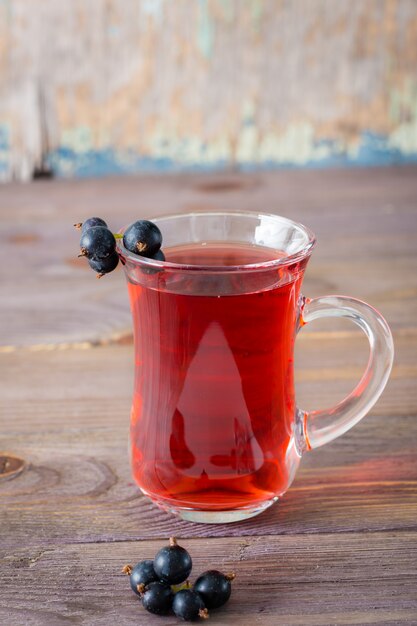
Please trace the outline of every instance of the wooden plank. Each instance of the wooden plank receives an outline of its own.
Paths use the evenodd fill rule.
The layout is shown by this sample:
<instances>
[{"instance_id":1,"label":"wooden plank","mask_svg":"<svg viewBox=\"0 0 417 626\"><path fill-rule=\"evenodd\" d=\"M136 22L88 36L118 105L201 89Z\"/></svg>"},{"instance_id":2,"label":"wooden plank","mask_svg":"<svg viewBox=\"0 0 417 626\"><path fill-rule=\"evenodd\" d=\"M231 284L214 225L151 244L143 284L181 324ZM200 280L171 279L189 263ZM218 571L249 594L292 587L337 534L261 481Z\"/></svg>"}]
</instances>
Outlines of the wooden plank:
<instances>
[{"instance_id":1,"label":"wooden plank","mask_svg":"<svg viewBox=\"0 0 417 626\"><path fill-rule=\"evenodd\" d=\"M56 429L57 418L61 420L58 428L113 427L118 423L124 426L129 415L133 381L133 345L114 345L89 349L39 350L35 351L17 350L0 354L0 369L3 386L0 402L0 427L4 435L10 433L34 432L37 428ZM355 385L365 365L368 351L366 339L360 334L350 334L344 339L338 334L316 335L308 328L300 332L296 344L296 366L297 400L300 406L310 409L328 406L338 401ZM417 411L417 392L415 384L415 356L417 349L417 335L395 335L396 357L393 373L385 391L371 413L382 416L403 415L415 415Z\"/></svg>"},{"instance_id":2,"label":"wooden plank","mask_svg":"<svg viewBox=\"0 0 417 626\"><path fill-rule=\"evenodd\" d=\"M62 175L105 175L109 173L197 167L253 167L277 165L342 165L414 161L417 149L414 127L416 119L412 87L416 83L415 50L417 9L414 0L395 2L270 2L263 0L216 2L168 2L144 0L110 0L95 3L43 1L42 16L28 0L11 0L0 3L0 36L6 51L1 55L0 128L2 140L1 177L27 180L35 169L47 163Z\"/></svg>"},{"instance_id":3,"label":"wooden plank","mask_svg":"<svg viewBox=\"0 0 417 626\"><path fill-rule=\"evenodd\" d=\"M203 571L212 567L236 573L231 599L225 607L212 613L211 623L223 626L231 624L273 626L277 624L311 626L338 624L415 624L417 619L416 574L417 532L406 531L335 535L234 537L211 539L191 538L184 532L180 542L189 550L193 560L192 581ZM179 623L175 617L166 617L163 622L145 612L130 589L126 576L120 572L124 564L152 557L167 541L163 539L159 541L56 545L52 542L4 550L1 561L0 580L2 591L0 598L0 618L4 624L58 625L70 623L85 625L117 623L123 625L138 623L145 626L161 623L171 626Z\"/></svg>"},{"instance_id":4,"label":"wooden plank","mask_svg":"<svg viewBox=\"0 0 417 626\"><path fill-rule=\"evenodd\" d=\"M1 485L3 546L10 548L47 542L63 544L70 542L105 542L163 537L172 533L181 535L215 537L288 534L293 535L416 529L417 463L413 445L391 454L389 437L381 438L379 452L370 453L364 442L367 435L358 425L355 440L346 435L342 443L329 445L328 450L318 451L306 457L294 484L280 502L255 519L231 525L206 526L184 522L158 509L139 493L130 476L126 437L121 438L116 431L95 432L89 435L77 432L60 436L56 433L37 442L35 437L25 437L25 444L15 438L14 452L30 462L30 467L18 478ZM404 436L415 440L415 420L401 418L398 425ZM373 432L381 433L383 424L373 418ZM355 451L361 446L362 452L355 457Z\"/></svg>"},{"instance_id":5,"label":"wooden plank","mask_svg":"<svg viewBox=\"0 0 417 626\"><path fill-rule=\"evenodd\" d=\"M47 430L55 427L58 418L65 419L59 428L100 427L114 427L113 415L117 415L120 423L124 423L129 413L133 381L133 349L130 344L81 350L64 350L28 352L24 350L0 354L0 369L4 388L0 400L0 424L3 434L9 433L32 432L41 426ZM328 406L342 398L357 382L366 362L367 352L366 340L359 335L348 336L345 340L338 337L316 340L314 334L304 329L297 340L296 363L297 400L300 406L310 409ZM415 388L415 355L417 348L417 336L401 336L395 335L396 359L391 379L385 391L371 413L383 416L396 415L414 415L417 411L417 392Z\"/></svg>"},{"instance_id":6,"label":"wooden plank","mask_svg":"<svg viewBox=\"0 0 417 626\"><path fill-rule=\"evenodd\" d=\"M1 568L0 623L37 625L133 623L149 626L159 620L142 613L119 571L120 563L152 554L173 532L186 539L199 570L211 565L236 566L238 577L233 600L224 612L211 616L214 624L412 624L417 622L415 567L417 500L417 457L415 450L417 423L415 291L416 168L392 171L279 173L242 177L232 175L50 184L0 187L2 233L8 233L1 254L8 256L0 268L4 282L1 306L2 324L0 359L0 449L21 456L29 465L18 478L0 483ZM279 212L294 215L317 230L321 243L311 262L304 292L311 296L337 290L366 298L381 308L395 329L396 359L390 383L370 415L344 437L304 457L297 478L284 498L258 518L234 525L205 526L183 522L159 510L140 494L130 474L127 440L133 373L133 354L126 294L121 273L100 284L69 260L73 252L72 232L67 225L103 207L116 223L153 208L161 211L230 207L258 209L275 203L280 198ZM353 388L367 359L366 339L352 326L318 322L304 328L297 339L296 358L297 399L307 410L331 405ZM165 624L179 623L166 617Z\"/></svg>"},{"instance_id":7,"label":"wooden plank","mask_svg":"<svg viewBox=\"0 0 417 626\"><path fill-rule=\"evenodd\" d=\"M0 356L0 364L4 377L4 391L0 400L2 448L20 456L30 463L30 469L12 482L0 484L0 495L4 505L2 522L7 546L42 543L46 537L56 543L80 541L104 541L161 537L174 531L192 536L214 536L276 534L292 534L414 528L416 519L417 461L414 448L417 424L415 419L417 404L413 405L414 412L406 416L402 407L390 414L387 407L395 405L402 388L394 387L401 382L411 394L413 386L412 378L394 378L389 389L371 415L341 439L321 449L306 455L295 483L280 503L255 520L231 526L205 526L188 524L159 511L145 498L141 497L131 478L127 448L128 421L132 383L132 346L110 346L84 350L66 350L31 352L21 350ZM320 342L321 367L327 372L325 380L308 380L309 402L317 407L335 385L330 366L336 362L342 374L343 349L335 352L335 341L328 339ZM400 354L405 367L412 363L416 339L399 338ZM302 340L305 363L317 354L317 340L309 339L307 331ZM310 379L317 370L310 362L301 372ZM347 380L338 381L351 387L354 382L349 369ZM360 336L348 341L352 348L360 346ZM353 350L353 366L359 362L359 350ZM385 397L393 396L393 388L396 395L384 406Z\"/></svg>"},{"instance_id":8,"label":"wooden plank","mask_svg":"<svg viewBox=\"0 0 417 626\"><path fill-rule=\"evenodd\" d=\"M32 182L25 185L13 183L0 185L1 217L3 223L11 222L22 229L32 224L44 224L72 223L86 214L101 212L108 217L133 219L145 211L149 215L225 208L232 209L240 202L240 210L275 212L297 219L294 214L298 213L300 222L311 217L317 230L324 235L373 235L383 230L387 236L398 231L409 232L409 222L415 224L416 174L417 166L410 166L357 169L307 170L277 170L272 172L244 173L233 172L206 174L199 173L175 175L145 175L138 177L108 177L100 179L88 179ZM270 205L262 204L269 199Z\"/></svg>"},{"instance_id":9,"label":"wooden plank","mask_svg":"<svg viewBox=\"0 0 417 626\"><path fill-rule=\"evenodd\" d=\"M71 225L92 214L104 215L113 231L140 217L194 210L231 209L276 212L306 223L316 232L319 241L306 275L304 291L308 296L343 293L361 298L380 308L395 329L413 327L417 315L416 292L412 278L416 272L415 244L417 232L417 167L408 167L403 169L285 172L239 175L174 176L90 181L37 182L26 186L4 185L0 187L0 232L2 239L0 274L4 292L9 296L1 300L0 346L20 346L101 341L129 333L131 328L130 314L122 270L96 282L83 259L77 261L78 236Z\"/></svg>"}]
</instances>

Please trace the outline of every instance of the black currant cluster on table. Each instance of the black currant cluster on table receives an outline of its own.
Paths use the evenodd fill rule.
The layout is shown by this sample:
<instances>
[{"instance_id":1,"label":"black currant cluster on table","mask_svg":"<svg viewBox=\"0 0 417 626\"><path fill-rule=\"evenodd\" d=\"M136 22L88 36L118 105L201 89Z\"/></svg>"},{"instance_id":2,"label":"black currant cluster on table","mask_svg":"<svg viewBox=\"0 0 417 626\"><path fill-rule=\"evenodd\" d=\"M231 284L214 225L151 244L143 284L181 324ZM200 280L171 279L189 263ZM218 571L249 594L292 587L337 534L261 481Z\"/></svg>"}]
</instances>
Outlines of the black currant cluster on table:
<instances>
[{"instance_id":1,"label":"black currant cluster on table","mask_svg":"<svg viewBox=\"0 0 417 626\"><path fill-rule=\"evenodd\" d=\"M74 225L77 229L81 229L80 248L80 256L86 257L91 268L96 272L99 278L115 269L119 262L119 255L116 248L116 238L121 238L122 236L111 232L103 218L93 217ZM137 255L160 261L165 261L165 255L161 249L162 241L162 235L158 227L153 222L146 220L139 220L130 225L123 234L123 244L127 250Z\"/></svg>"},{"instance_id":2,"label":"black currant cluster on table","mask_svg":"<svg viewBox=\"0 0 417 626\"><path fill-rule=\"evenodd\" d=\"M218 608L225 604L231 595L231 582L234 578L235 574L224 574L217 570L209 570L200 575L192 587L188 580L192 567L192 560L188 551L178 544L176 539L171 537L168 545L160 550L153 560L147 559L140 562L135 566L127 565L123 568L123 572L129 575L131 588L141 599L143 607L149 612L159 615L166 615L172 612L178 617L186 621L192 621L200 618L205 619L209 616L208 610Z\"/></svg>"}]
</instances>

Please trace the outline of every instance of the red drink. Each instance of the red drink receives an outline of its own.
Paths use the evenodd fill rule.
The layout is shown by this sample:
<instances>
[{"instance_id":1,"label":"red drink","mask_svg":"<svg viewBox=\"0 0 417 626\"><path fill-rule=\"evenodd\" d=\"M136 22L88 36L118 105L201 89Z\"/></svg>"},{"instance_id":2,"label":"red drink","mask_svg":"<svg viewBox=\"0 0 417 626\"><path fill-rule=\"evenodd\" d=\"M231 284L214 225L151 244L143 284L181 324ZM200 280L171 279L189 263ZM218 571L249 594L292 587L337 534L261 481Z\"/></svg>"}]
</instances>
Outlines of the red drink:
<instances>
[{"instance_id":1,"label":"red drink","mask_svg":"<svg viewBox=\"0 0 417 626\"><path fill-rule=\"evenodd\" d=\"M383 317L366 303L346 296L326 296L310 299L300 298L300 287L305 269L315 244L314 234L304 226L278 215L230 211L197 211L154 218L161 231L167 262L143 258L128 251L119 237L117 244L128 282L135 335L135 381L131 428L132 469L138 486L158 505L194 522L222 523L248 519L264 510L289 488L304 453L325 444L343 434L365 416L384 389L393 361L392 335ZM349 319L365 332L370 346L369 360L361 380L348 396L329 409L306 412L294 405L293 356L295 335L300 325L328 317Z\"/></svg>"},{"instance_id":2,"label":"red drink","mask_svg":"<svg viewBox=\"0 0 417 626\"><path fill-rule=\"evenodd\" d=\"M305 261L288 266L234 272L221 270L221 266L242 265L267 262L286 255L270 248L245 244L194 244L164 249L168 261L185 264L219 266L219 271L185 273L174 269L151 274L139 284L128 282L134 324L136 372L131 429L133 475L144 493L160 504L170 507L217 511L253 507L285 492L296 468L293 429L295 409L293 375L293 352L297 323L298 299Z\"/></svg>"}]
</instances>

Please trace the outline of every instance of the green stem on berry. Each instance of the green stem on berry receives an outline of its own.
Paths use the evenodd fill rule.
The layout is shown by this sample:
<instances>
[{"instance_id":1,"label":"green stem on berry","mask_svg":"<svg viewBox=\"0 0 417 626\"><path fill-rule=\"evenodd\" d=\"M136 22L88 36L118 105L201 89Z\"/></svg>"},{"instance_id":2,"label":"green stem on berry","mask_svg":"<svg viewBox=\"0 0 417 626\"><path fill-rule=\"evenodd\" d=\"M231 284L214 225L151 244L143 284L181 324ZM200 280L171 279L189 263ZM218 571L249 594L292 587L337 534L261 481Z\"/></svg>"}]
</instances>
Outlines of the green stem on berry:
<instances>
[{"instance_id":1,"label":"green stem on berry","mask_svg":"<svg viewBox=\"0 0 417 626\"><path fill-rule=\"evenodd\" d=\"M188 579L184 582L176 585L171 585L171 589L173 593L176 593L185 589L189 589L192 587L191 583Z\"/></svg>"},{"instance_id":2,"label":"green stem on berry","mask_svg":"<svg viewBox=\"0 0 417 626\"><path fill-rule=\"evenodd\" d=\"M117 233L113 233L113 234L116 240L117 239L123 239L123 234Z\"/></svg>"}]
</instances>

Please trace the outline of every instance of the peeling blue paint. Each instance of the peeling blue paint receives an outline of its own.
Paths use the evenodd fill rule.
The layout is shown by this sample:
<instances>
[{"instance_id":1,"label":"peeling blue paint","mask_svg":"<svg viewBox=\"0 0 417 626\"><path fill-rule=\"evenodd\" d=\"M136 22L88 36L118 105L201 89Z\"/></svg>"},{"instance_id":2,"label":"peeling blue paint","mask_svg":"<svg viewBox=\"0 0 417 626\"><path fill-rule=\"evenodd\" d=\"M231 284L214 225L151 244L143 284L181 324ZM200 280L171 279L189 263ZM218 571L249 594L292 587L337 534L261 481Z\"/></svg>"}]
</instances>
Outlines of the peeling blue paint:
<instances>
[{"instance_id":1,"label":"peeling blue paint","mask_svg":"<svg viewBox=\"0 0 417 626\"><path fill-rule=\"evenodd\" d=\"M81 156L71 149L60 148L50 154L47 161L49 166L57 176L86 178L91 177L104 177L110 175L144 173L161 173L181 171L198 171L205 168L197 164L189 166L185 168L170 158L153 158L141 156L131 152L121 153L109 148L105 150L88 152ZM224 168L226 163L216 163L213 169Z\"/></svg>"},{"instance_id":2,"label":"peeling blue paint","mask_svg":"<svg viewBox=\"0 0 417 626\"><path fill-rule=\"evenodd\" d=\"M255 30L259 30L260 28L263 15L264 8L262 0L249 0L249 3L251 14L253 26Z\"/></svg>"},{"instance_id":3,"label":"peeling blue paint","mask_svg":"<svg viewBox=\"0 0 417 626\"><path fill-rule=\"evenodd\" d=\"M131 151L117 151L113 149L91 150L81 154L70 148L62 147L50 153L48 163L56 175L62 177L103 177L109 175L147 173L164 173L226 170L232 164L226 160L220 160L204 163L204 159L193 163L167 157L158 158L143 156ZM388 137L365 131L354 153L342 150L339 143L331 140L319 140L316 147L324 147L323 153L328 155L320 158L308 160L301 167L309 168L382 166L417 163L417 153L405 154L396 148L390 147ZM289 160L266 160L262 161L238 162L233 164L234 168L247 171L296 168L301 166ZM208 146L202 146L203 153Z\"/></svg>"},{"instance_id":4,"label":"peeling blue paint","mask_svg":"<svg viewBox=\"0 0 417 626\"><path fill-rule=\"evenodd\" d=\"M0 126L0 150L6 150L10 148L10 130L9 125L4 124Z\"/></svg>"},{"instance_id":5,"label":"peeling blue paint","mask_svg":"<svg viewBox=\"0 0 417 626\"><path fill-rule=\"evenodd\" d=\"M109 25L107 28L107 33L109 37L117 38L119 35L121 30L119 26L115 25Z\"/></svg>"},{"instance_id":6,"label":"peeling blue paint","mask_svg":"<svg viewBox=\"0 0 417 626\"><path fill-rule=\"evenodd\" d=\"M147 15L152 17L156 22L161 22L163 15L164 4L164 0L142 0L141 7L142 12Z\"/></svg>"},{"instance_id":7,"label":"peeling blue paint","mask_svg":"<svg viewBox=\"0 0 417 626\"><path fill-rule=\"evenodd\" d=\"M417 0L402 0L401 9L393 10L390 2L353 12L347 3L246 0L190 0L184 3L167 0L110 0L95 3L93 9L88 2L59 3L43 0L42 20L36 19L36 3L0 0L0 37L17 47L14 55L4 56L4 68L17 71L20 80L14 80L15 71L7 71L0 92L0 180L26 179L49 158L44 153L50 146L49 163L59 176L85 176L156 171L186 171L231 168L250 169L300 167L362 166L417 162L417 76L413 44L417 33ZM33 37L54 43L50 51L44 46L33 56ZM85 65L78 62L90 48L96 51ZM73 46L61 46L61 39L75 42Z\"/></svg>"},{"instance_id":8,"label":"peeling blue paint","mask_svg":"<svg viewBox=\"0 0 417 626\"><path fill-rule=\"evenodd\" d=\"M214 40L214 24L209 13L208 0L199 0L198 26L197 33L197 46L205 58L210 58L212 51Z\"/></svg>"},{"instance_id":9,"label":"peeling blue paint","mask_svg":"<svg viewBox=\"0 0 417 626\"><path fill-rule=\"evenodd\" d=\"M218 3L222 9L223 13L223 17L226 22L229 23L233 23L233 21L235 17L235 7L233 1L234 0L218 0Z\"/></svg>"},{"instance_id":10,"label":"peeling blue paint","mask_svg":"<svg viewBox=\"0 0 417 626\"><path fill-rule=\"evenodd\" d=\"M9 171L10 167L9 161L10 149L10 129L8 125L4 124L0 126L0 180L6 177Z\"/></svg>"}]
</instances>

